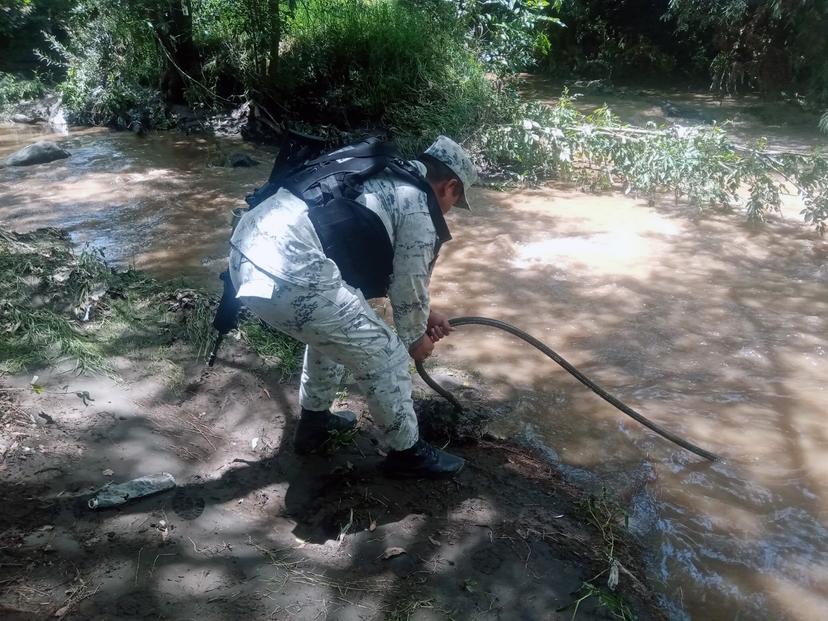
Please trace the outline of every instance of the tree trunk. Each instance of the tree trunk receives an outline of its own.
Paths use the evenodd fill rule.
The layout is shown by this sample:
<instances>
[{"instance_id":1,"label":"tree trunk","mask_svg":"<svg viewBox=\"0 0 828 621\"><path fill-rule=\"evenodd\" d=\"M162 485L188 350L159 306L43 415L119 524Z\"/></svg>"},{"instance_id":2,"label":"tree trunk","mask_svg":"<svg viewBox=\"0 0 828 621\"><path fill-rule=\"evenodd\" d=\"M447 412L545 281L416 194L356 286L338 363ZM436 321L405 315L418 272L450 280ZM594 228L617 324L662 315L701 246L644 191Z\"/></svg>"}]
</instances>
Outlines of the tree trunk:
<instances>
[{"instance_id":1,"label":"tree trunk","mask_svg":"<svg viewBox=\"0 0 828 621\"><path fill-rule=\"evenodd\" d=\"M161 89L167 101L174 104L186 104L185 92L189 78L198 79L201 72L200 59L193 40L191 0L165 0L159 8L164 14L157 24L156 29L160 43L164 48L163 53L167 63L167 67L162 78Z\"/></svg>"},{"instance_id":2,"label":"tree trunk","mask_svg":"<svg viewBox=\"0 0 828 621\"><path fill-rule=\"evenodd\" d=\"M281 37L280 4L279 0L269 0L268 4L269 8L270 34L268 59L267 80L272 87L277 78L279 63L279 48Z\"/></svg>"}]
</instances>

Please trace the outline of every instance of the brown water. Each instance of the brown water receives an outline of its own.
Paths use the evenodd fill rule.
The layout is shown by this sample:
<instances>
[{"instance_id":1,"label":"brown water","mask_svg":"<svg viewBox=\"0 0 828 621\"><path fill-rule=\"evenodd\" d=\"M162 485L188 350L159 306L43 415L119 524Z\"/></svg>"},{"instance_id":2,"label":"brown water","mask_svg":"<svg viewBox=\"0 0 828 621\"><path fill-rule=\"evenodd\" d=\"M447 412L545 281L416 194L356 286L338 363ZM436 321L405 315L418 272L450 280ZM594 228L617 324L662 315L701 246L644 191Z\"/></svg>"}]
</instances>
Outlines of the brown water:
<instances>
[{"instance_id":1,"label":"brown water","mask_svg":"<svg viewBox=\"0 0 828 621\"><path fill-rule=\"evenodd\" d=\"M129 264L164 277L182 277L202 285L218 288L216 275L224 269L221 262L227 255L231 209L244 205L243 196L263 183L269 174L274 152L256 148L239 140L197 137L168 133L152 133L143 139L129 132L114 132L104 129L73 129L69 136L45 136L27 126L0 126L0 159L37 139L56 140L72 154L70 158L38 166L0 169L0 222L21 231L46 226L65 227L79 248L87 244L105 249L107 258L119 264ZM218 165L233 151L245 152L261 163L250 168L226 168Z\"/></svg>"},{"instance_id":2,"label":"brown water","mask_svg":"<svg viewBox=\"0 0 828 621\"><path fill-rule=\"evenodd\" d=\"M805 111L793 103L782 101L765 101L754 95L728 97L709 91L690 91L666 88L624 88L601 93L573 87L569 90L574 105L581 113L588 114L604 104L623 122L638 126L674 124L699 125L702 117L708 124L717 123L737 144L752 145L758 140L767 140L771 149L806 153L815 147L824 149L828 147L828 137L816 131L820 114ZM555 105L562 91L563 84L528 74L522 78L521 89L528 98ZM671 108L673 116L665 116Z\"/></svg>"},{"instance_id":3,"label":"brown water","mask_svg":"<svg viewBox=\"0 0 828 621\"><path fill-rule=\"evenodd\" d=\"M649 547L651 573L659 584L672 619L819 619L828 611L828 307L828 246L798 220L793 200L785 214L758 231L745 227L739 216L712 214L704 218L669 201L654 206L617 194L589 195L556 184L542 189L506 193L472 191L473 212L452 211L449 218L455 240L445 247L431 285L435 307L455 315L475 314L506 320L540 338L620 398L665 427L726 458L712 466L646 431L599 399L540 354L489 328L465 327L439 346L438 361L476 371L485 382L512 392L515 411L496 423L498 433L544 443L560 456L574 480L595 484L581 469L597 472L599 482L634 490L631 526ZM267 176L269 154L240 143L157 133L143 141L130 135L88 130L73 132L65 141L72 158L31 168L0 169L0 226L22 230L45 225L68 227L77 243L106 247L107 256L165 276L178 275L212 285L226 251L228 211ZM259 168L234 170L208 166L218 150L244 150L264 162ZM0 129L0 156L32 140L32 134Z\"/></svg>"}]
</instances>

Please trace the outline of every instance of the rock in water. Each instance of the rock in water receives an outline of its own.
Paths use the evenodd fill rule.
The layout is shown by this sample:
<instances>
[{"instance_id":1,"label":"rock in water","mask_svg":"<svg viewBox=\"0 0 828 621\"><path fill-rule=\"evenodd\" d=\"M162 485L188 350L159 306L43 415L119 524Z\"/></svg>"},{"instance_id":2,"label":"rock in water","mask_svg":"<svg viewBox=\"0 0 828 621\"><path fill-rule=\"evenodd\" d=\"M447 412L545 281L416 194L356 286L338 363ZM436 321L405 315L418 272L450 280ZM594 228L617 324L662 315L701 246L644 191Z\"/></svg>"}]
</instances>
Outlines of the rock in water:
<instances>
[{"instance_id":1,"label":"rock in water","mask_svg":"<svg viewBox=\"0 0 828 621\"><path fill-rule=\"evenodd\" d=\"M54 111L48 122L49 125L55 133L66 135L68 135L68 125L63 107L59 105L54 110Z\"/></svg>"},{"instance_id":2,"label":"rock in water","mask_svg":"<svg viewBox=\"0 0 828 621\"><path fill-rule=\"evenodd\" d=\"M36 118L19 113L12 115L11 119L14 123L23 124L34 124L38 122Z\"/></svg>"},{"instance_id":3,"label":"rock in water","mask_svg":"<svg viewBox=\"0 0 828 621\"><path fill-rule=\"evenodd\" d=\"M699 121L705 123L712 123L716 120L713 115L703 109L685 105L677 104L667 101L663 101L660 106L665 117L681 119L692 121Z\"/></svg>"},{"instance_id":4,"label":"rock in water","mask_svg":"<svg viewBox=\"0 0 828 621\"><path fill-rule=\"evenodd\" d=\"M129 124L128 129L141 138L147 135L147 129L146 125L139 120L134 120Z\"/></svg>"},{"instance_id":5,"label":"rock in water","mask_svg":"<svg viewBox=\"0 0 828 621\"><path fill-rule=\"evenodd\" d=\"M224 164L225 167L250 167L259 165L258 161L246 154L241 152L234 152L227 157Z\"/></svg>"},{"instance_id":6,"label":"rock in water","mask_svg":"<svg viewBox=\"0 0 828 621\"><path fill-rule=\"evenodd\" d=\"M587 93L598 94L610 92L612 89L612 85L607 81L600 79L596 79L592 80L577 80L571 83L571 87L579 91Z\"/></svg>"},{"instance_id":7,"label":"rock in water","mask_svg":"<svg viewBox=\"0 0 828 621\"><path fill-rule=\"evenodd\" d=\"M70 153L60 148L57 144L47 141L40 141L23 148L9 156L5 162L5 166L24 166L45 163L69 157Z\"/></svg>"}]
</instances>

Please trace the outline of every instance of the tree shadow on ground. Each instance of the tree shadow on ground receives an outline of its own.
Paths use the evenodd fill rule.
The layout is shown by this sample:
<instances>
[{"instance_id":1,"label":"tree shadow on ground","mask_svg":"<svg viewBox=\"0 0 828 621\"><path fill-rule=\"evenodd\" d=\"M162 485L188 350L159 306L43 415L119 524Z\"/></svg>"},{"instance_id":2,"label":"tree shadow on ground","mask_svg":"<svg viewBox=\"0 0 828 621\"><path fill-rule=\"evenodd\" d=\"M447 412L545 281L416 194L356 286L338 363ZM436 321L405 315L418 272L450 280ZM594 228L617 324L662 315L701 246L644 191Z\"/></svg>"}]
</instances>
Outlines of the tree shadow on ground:
<instances>
[{"instance_id":1,"label":"tree shadow on ground","mask_svg":"<svg viewBox=\"0 0 828 621\"><path fill-rule=\"evenodd\" d=\"M574 506L561 487L544 494L543 482L560 480L542 464L500 445L461 449L471 464L455 483L389 482L375 473L376 450L366 439L333 460L295 460L288 447L296 403L293 389L262 373L247 373L247 360L228 353L225 369L204 375L192 365L187 374L195 379L176 400L157 384L130 387L138 402L114 407L101 403L73 415L65 404L47 402L67 414L64 429L25 431L55 449L6 469L3 498L22 498L27 509L8 508L3 584L29 604L38 601L17 578L22 570L51 600L39 613L66 602L80 575L90 593L71 609L78 618L106 615L226 618L280 616L350 618L458 613L457 617L548 618L551 610L572 600L571 590L602 569L594 566L595 532L584 542L568 529ZM674 229L654 228L636 237L617 237L613 220L598 240L593 226L578 217L585 196L554 187L511 199L501 196L455 225L474 229L473 242L448 245L434 276L439 295L456 301L455 314L493 314L552 341L578 365L624 399L663 413L673 430L728 457L729 464L705 468L634 428L620 435L614 414L566 377L550 374L546 361L511 345L480 352L477 359L486 380L510 382L516 368L525 376L523 388L573 395L560 406L544 401L541 413L552 412L575 431L561 440L584 466L601 467L610 449L665 464L661 482L686 478L688 493L668 499L678 508L704 503L699 511L706 520L719 509L740 506L753 543L735 538L723 519L700 527L670 514L664 517L686 539L719 535L723 547L687 550L688 565L670 564L671 573L715 575L760 553L776 526L757 517L778 477L777 471L749 469L749 459L776 460L787 471L798 471L812 489L822 489L808 467L827 439L808 416L796 364L828 334L825 291L816 272L824 256L810 238L775 229L746 233L722 215L692 224L670 206L649 210L677 223ZM113 463L123 478L145 474L148 466L176 468L182 484L176 492L96 515L65 496L83 497ZM585 248L584 265L518 256L521 244L563 237L571 248ZM623 243L654 244L655 250L628 263L602 252L619 238ZM726 594L696 592L688 585L685 601L733 605ZM566 202L572 213L546 213L534 200ZM753 594L764 589L755 575L738 586ZM63 467L63 475L44 480L43 468ZM762 597L760 605L787 605L774 594ZM404 547L407 553L381 559L388 547ZM792 431L813 426L811 438ZM32 401L25 407L34 412L46 403ZM818 515L818 497L805 506ZM598 438L619 438L612 447ZM508 222L495 209L508 209ZM455 347L475 346L470 338Z\"/></svg>"},{"instance_id":2,"label":"tree shadow on ground","mask_svg":"<svg viewBox=\"0 0 828 621\"><path fill-rule=\"evenodd\" d=\"M458 449L471 460L468 468L454 481L392 481L379 474L375 445L365 436L333 458L296 458L290 450L287 429L277 449L265 458L233 458L232 439L217 440L216 453L227 461L218 475L194 474L170 493L144 499L110 510L92 512L86 507L88 475L116 458L117 446L137 436L145 442L147 431L158 433L157 421L146 415L95 425L110 442L98 448L81 426L72 435L86 445L85 457L63 456L72 466L38 485L32 479L2 482L3 497L25 500L3 512L4 566L27 566L3 576L11 591L19 589L16 609L50 613L72 604L68 618L154 616L180 618L320 618L406 618L418 608L434 618L557 618L551 611L572 602L582 582L601 570L601 537L581 523L576 496L549 467L514 448L492 443ZM118 469L136 473L146 466L146 457L138 451ZM49 601L47 607L26 599L22 576ZM595 602L585 602L581 608L586 619L596 614ZM385 558L391 548L403 548L406 552ZM634 557L621 556L636 571Z\"/></svg>"}]
</instances>

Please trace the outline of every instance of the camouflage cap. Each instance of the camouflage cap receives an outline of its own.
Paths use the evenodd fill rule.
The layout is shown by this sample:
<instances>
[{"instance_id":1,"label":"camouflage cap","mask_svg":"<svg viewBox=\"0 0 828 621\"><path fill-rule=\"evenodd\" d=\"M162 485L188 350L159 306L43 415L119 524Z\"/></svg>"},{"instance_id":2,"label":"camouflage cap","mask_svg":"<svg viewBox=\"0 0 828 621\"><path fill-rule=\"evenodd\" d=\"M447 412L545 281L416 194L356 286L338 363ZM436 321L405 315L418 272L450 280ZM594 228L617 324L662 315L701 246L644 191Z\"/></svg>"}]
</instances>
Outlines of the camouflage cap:
<instances>
[{"instance_id":1,"label":"camouflage cap","mask_svg":"<svg viewBox=\"0 0 828 621\"><path fill-rule=\"evenodd\" d=\"M436 140L424 153L447 165L457 176L463 184L463 193L457 206L466 209L470 209L466 194L467 190L478 180L478 174L470 158L461 146L446 136L441 135Z\"/></svg>"}]
</instances>

